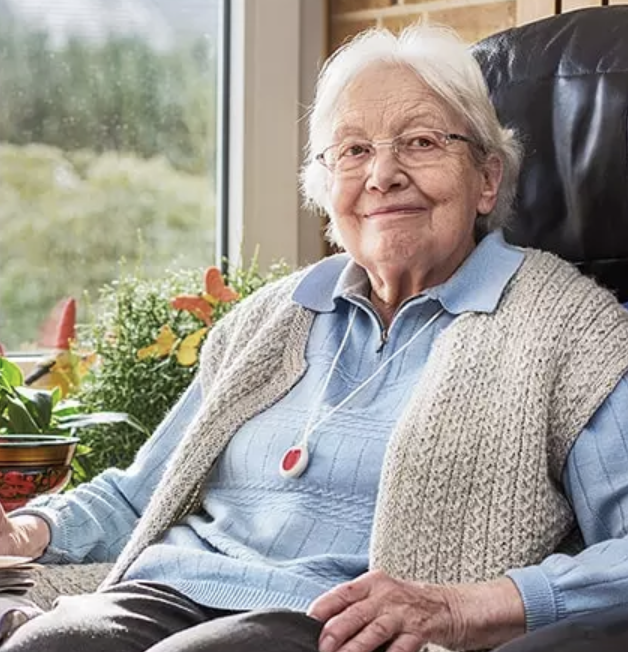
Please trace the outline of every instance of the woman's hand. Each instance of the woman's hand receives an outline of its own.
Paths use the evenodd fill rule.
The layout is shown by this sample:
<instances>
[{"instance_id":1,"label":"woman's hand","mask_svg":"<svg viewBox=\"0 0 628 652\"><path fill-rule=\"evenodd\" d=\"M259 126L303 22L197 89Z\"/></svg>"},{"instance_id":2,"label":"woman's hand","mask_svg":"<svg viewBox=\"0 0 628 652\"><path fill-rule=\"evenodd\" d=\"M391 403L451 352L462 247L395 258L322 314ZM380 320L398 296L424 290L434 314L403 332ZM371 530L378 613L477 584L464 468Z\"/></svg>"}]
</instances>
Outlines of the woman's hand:
<instances>
[{"instance_id":1,"label":"woman's hand","mask_svg":"<svg viewBox=\"0 0 628 652\"><path fill-rule=\"evenodd\" d=\"M0 505L0 555L9 555L36 558L42 555L50 541L50 531L46 522L41 518L30 515L23 515L9 518L3 508Z\"/></svg>"},{"instance_id":2,"label":"woman's hand","mask_svg":"<svg viewBox=\"0 0 628 652\"><path fill-rule=\"evenodd\" d=\"M481 584L440 586L397 580L380 571L372 571L351 582L340 585L317 599L308 610L309 615L325 623L319 641L320 652L372 652L382 645L388 644L387 652L418 652L427 641L455 649L475 649L494 646L524 633L525 616L520 596L514 584L506 578Z\"/></svg>"}]
</instances>

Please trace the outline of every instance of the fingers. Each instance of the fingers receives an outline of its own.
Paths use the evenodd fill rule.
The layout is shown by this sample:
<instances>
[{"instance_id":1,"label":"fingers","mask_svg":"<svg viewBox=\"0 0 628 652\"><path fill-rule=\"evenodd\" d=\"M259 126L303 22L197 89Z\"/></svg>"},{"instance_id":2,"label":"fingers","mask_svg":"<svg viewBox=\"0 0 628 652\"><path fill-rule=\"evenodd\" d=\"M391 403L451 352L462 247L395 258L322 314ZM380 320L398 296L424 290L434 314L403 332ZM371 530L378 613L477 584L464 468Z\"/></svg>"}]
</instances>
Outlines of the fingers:
<instances>
[{"instance_id":1,"label":"fingers","mask_svg":"<svg viewBox=\"0 0 628 652\"><path fill-rule=\"evenodd\" d=\"M372 619L364 620L360 617L346 617L342 616L334 619L323 628L319 645L320 652L371 652L394 638L399 633L399 623L395 621L394 617L388 614Z\"/></svg>"},{"instance_id":2,"label":"fingers","mask_svg":"<svg viewBox=\"0 0 628 652\"><path fill-rule=\"evenodd\" d=\"M363 631L374 625L376 632L386 633L381 629L389 624L377 619L377 607L370 601L362 601L348 607L341 613L329 619L321 631L320 640L320 652L335 652L339 649L346 649L341 647L350 639L355 638L353 642L358 639Z\"/></svg>"},{"instance_id":3,"label":"fingers","mask_svg":"<svg viewBox=\"0 0 628 652\"><path fill-rule=\"evenodd\" d=\"M307 615L320 621L325 622L334 616L340 613L348 607L357 602L366 598L370 592L370 585L361 578L354 581L342 584L329 591L321 596L312 603L307 611Z\"/></svg>"},{"instance_id":4,"label":"fingers","mask_svg":"<svg viewBox=\"0 0 628 652\"><path fill-rule=\"evenodd\" d=\"M405 633L399 636L386 650L386 652L420 652L423 645L427 642L414 635Z\"/></svg>"},{"instance_id":5,"label":"fingers","mask_svg":"<svg viewBox=\"0 0 628 652\"><path fill-rule=\"evenodd\" d=\"M379 617L369 623L362 629L342 644L331 635L324 636L319 646L320 652L374 652L385 646L386 652L419 652L422 646L426 641L416 635L401 631L402 625L401 621L396 621L392 615L388 614Z\"/></svg>"}]
</instances>

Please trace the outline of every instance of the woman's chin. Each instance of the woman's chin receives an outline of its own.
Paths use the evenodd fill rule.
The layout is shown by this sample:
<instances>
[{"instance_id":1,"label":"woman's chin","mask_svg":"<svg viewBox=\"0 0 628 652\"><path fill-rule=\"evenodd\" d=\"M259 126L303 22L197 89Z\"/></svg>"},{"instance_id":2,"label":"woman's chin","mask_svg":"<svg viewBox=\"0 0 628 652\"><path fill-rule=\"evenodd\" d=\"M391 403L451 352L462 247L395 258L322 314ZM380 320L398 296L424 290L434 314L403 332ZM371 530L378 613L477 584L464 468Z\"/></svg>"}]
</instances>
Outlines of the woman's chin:
<instances>
[{"instance_id":1,"label":"woman's chin","mask_svg":"<svg viewBox=\"0 0 628 652\"><path fill-rule=\"evenodd\" d=\"M376 268L380 266L402 268L414 268L421 256L416 246L403 245L397 242L393 242L388 246L378 246L365 252L365 258L367 262L364 266L368 269L371 268Z\"/></svg>"}]
</instances>

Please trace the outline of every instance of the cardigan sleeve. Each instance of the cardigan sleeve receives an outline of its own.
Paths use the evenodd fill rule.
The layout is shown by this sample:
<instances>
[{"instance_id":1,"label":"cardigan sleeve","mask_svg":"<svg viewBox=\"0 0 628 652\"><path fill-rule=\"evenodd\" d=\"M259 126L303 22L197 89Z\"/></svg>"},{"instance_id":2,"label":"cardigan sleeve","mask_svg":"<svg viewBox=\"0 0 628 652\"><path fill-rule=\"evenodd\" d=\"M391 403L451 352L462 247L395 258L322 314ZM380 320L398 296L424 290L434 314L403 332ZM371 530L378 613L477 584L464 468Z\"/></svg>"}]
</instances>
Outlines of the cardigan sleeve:
<instances>
[{"instance_id":1,"label":"cardigan sleeve","mask_svg":"<svg viewBox=\"0 0 628 652\"><path fill-rule=\"evenodd\" d=\"M32 501L24 508L13 511L10 515L31 514L43 518L49 525L51 532L51 541L44 555L38 560L42 563L67 563L113 561L126 543L137 521L144 510L154 489L162 475L167 461L201 405L202 397L200 381L197 377L162 422L153 435L140 449L134 461L126 470L108 469L92 480L67 493L41 497Z\"/></svg>"},{"instance_id":2,"label":"cardigan sleeve","mask_svg":"<svg viewBox=\"0 0 628 652\"><path fill-rule=\"evenodd\" d=\"M578 437L570 451L562 477L565 491L572 505L587 548L573 557L561 554L552 555L536 566L511 570L507 574L516 584L522 596L526 612L527 630L533 630L567 617L624 604L628 593L628 378L624 376Z\"/></svg>"}]
</instances>

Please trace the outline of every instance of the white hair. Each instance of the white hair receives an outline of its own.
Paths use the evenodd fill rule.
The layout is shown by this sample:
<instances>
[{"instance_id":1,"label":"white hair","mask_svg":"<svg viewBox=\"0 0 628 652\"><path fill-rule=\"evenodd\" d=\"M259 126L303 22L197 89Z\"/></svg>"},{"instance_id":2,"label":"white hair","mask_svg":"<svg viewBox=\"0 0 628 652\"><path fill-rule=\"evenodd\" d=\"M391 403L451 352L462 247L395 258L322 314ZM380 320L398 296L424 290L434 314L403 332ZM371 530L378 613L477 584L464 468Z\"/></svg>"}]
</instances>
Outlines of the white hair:
<instances>
[{"instance_id":1,"label":"white hair","mask_svg":"<svg viewBox=\"0 0 628 652\"><path fill-rule=\"evenodd\" d=\"M471 138L481 146L471 148L476 164L481 167L492 154L501 159L503 175L494 209L488 215L478 215L476 229L483 234L504 224L511 212L520 169L521 147L513 131L502 127L498 119L480 68L465 43L449 28L426 25L414 25L403 30L398 36L385 29L371 29L360 34L338 50L325 64L319 76L316 94L309 118L309 138L306 160L301 175L302 189L308 203L331 214L329 199L329 173L314 157L331 143L332 127L340 97L350 82L369 65L385 63L405 65L414 70L418 76L467 126ZM326 236L335 244L342 245L332 216Z\"/></svg>"}]
</instances>

